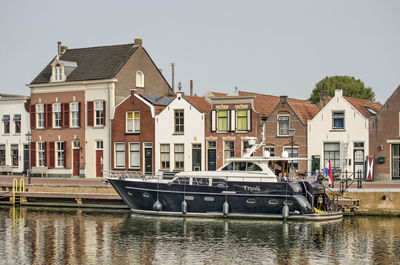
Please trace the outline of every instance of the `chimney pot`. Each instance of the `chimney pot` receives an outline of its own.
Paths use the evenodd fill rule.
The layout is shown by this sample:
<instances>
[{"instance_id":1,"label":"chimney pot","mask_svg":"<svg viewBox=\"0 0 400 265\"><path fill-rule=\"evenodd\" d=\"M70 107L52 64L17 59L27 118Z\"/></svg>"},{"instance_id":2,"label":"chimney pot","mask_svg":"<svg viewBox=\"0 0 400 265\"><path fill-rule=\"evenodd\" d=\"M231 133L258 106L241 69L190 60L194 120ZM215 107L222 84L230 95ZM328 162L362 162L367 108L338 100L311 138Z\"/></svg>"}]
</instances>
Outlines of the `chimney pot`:
<instances>
[{"instance_id":1,"label":"chimney pot","mask_svg":"<svg viewBox=\"0 0 400 265\"><path fill-rule=\"evenodd\" d=\"M134 44L140 46L142 46L142 39L140 38L136 38L138 39L134 39Z\"/></svg>"},{"instance_id":2,"label":"chimney pot","mask_svg":"<svg viewBox=\"0 0 400 265\"><path fill-rule=\"evenodd\" d=\"M193 96L193 80L190 80L190 96Z\"/></svg>"},{"instance_id":3,"label":"chimney pot","mask_svg":"<svg viewBox=\"0 0 400 265\"><path fill-rule=\"evenodd\" d=\"M284 96L280 96L280 102L282 103L286 103L287 101L288 96L286 95L282 95Z\"/></svg>"},{"instance_id":4,"label":"chimney pot","mask_svg":"<svg viewBox=\"0 0 400 265\"><path fill-rule=\"evenodd\" d=\"M57 43L58 49L57 52L59 56L61 53L61 41L59 41Z\"/></svg>"}]
</instances>

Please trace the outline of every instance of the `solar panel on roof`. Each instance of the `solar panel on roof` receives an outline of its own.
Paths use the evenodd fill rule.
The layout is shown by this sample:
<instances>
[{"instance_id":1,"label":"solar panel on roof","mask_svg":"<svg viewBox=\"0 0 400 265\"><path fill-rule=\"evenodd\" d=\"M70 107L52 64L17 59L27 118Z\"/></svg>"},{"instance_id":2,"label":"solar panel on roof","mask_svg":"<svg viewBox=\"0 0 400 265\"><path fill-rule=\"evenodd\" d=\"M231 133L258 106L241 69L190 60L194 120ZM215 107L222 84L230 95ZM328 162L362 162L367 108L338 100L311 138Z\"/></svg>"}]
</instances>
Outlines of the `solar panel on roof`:
<instances>
[{"instance_id":1,"label":"solar panel on roof","mask_svg":"<svg viewBox=\"0 0 400 265\"><path fill-rule=\"evenodd\" d=\"M151 104L161 106L165 106L169 104L174 98L170 97L155 96L147 95L142 94L141 96L151 103Z\"/></svg>"}]
</instances>

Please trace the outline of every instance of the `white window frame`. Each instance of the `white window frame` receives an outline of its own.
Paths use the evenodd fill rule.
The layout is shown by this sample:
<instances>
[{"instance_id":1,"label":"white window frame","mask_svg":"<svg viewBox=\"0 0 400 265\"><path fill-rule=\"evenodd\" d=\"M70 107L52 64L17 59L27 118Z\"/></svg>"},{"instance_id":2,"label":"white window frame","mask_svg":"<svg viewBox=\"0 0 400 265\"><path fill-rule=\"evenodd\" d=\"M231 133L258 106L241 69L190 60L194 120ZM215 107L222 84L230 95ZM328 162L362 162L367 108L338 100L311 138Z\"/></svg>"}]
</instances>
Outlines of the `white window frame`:
<instances>
[{"instance_id":1,"label":"white window frame","mask_svg":"<svg viewBox=\"0 0 400 265\"><path fill-rule=\"evenodd\" d=\"M53 128L62 128L62 121L61 116L62 114L61 103L53 103Z\"/></svg>"},{"instance_id":2,"label":"white window frame","mask_svg":"<svg viewBox=\"0 0 400 265\"><path fill-rule=\"evenodd\" d=\"M10 122L11 116L9 114L5 114L4 116L3 114L3 134L9 134L11 133ZM7 119L4 117L8 117L8 120L4 120ZM7 132L6 130L7 127Z\"/></svg>"},{"instance_id":3,"label":"white window frame","mask_svg":"<svg viewBox=\"0 0 400 265\"><path fill-rule=\"evenodd\" d=\"M96 100L98 101L94 101L94 124L96 127L100 127L104 126L104 121L105 117L104 113L104 109L103 105L105 101L101 100Z\"/></svg>"},{"instance_id":4,"label":"white window frame","mask_svg":"<svg viewBox=\"0 0 400 265\"><path fill-rule=\"evenodd\" d=\"M171 147L170 149L171 145L169 144L160 144L160 169L163 170L170 170L171 166L171 159L170 155ZM169 166L167 167L163 167L163 162L168 162ZM163 160L163 154L166 155L167 153L168 160ZM163 146L168 146L168 151L163 151Z\"/></svg>"},{"instance_id":5,"label":"white window frame","mask_svg":"<svg viewBox=\"0 0 400 265\"><path fill-rule=\"evenodd\" d=\"M290 122L290 114L278 114L277 117L277 135L280 136L289 136ZM288 123L287 134L281 134L280 125L281 127L281 122L284 123L282 122ZM288 121L279 121L279 117L288 117Z\"/></svg>"},{"instance_id":6,"label":"white window frame","mask_svg":"<svg viewBox=\"0 0 400 265\"><path fill-rule=\"evenodd\" d=\"M37 166L40 167L44 167L46 166L45 155L46 152L45 147L45 142L43 141L38 141L37 144L36 154L37 158Z\"/></svg>"},{"instance_id":7,"label":"white window frame","mask_svg":"<svg viewBox=\"0 0 400 265\"><path fill-rule=\"evenodd\" d=\"M65 150L64 146L64 142L62 141L56 141L55 144L55 151L56 159L55 157L56 163L56 167L59 168L64 168L65 166L65 157L64 150Z\"/></svg>"},{"instance_id":8,"label":"white window frame","mask_svg":"<svg viewBox=\"0 0 400 265\"><path fill-rule=\"evenodd\" d=\"M237 110L236 111L236 125L237 131L242 132L247 132L249 129L249 116L248 118L249 113L248 109L239 109ZM239 129L239 118L244 118L245 116L246 124L245 129ZM239 113L241 111L243 111L247 114L244 116L239 117Z\"/></svg>"},{"instance_id":9,"label":"white window frame","mask_svg":"<svg viewBox=\"0 0 400 265\"><path fill-rule=\"evenodd\" d=\"M79 114L80 116L79 109L79 102L70 102L70 128L79 128Z\"/></svg>"},{"instance_id":10,"label":"white window frame","mask_svg":"<svg viewBox=\"0 0 400 265\"><path fill-rule=\"evenodd\" d=\"M284 146L283 149L283 151L287 151L287 154L288 152L288 157L292 158L291 157L291 152L292 146ZM297 149L297 156L293 156L298 158L300 154L300 149L298 145L293 145L293 150ZM297 160L292 160L293 164L297 164L297 169L295 166L295 170L299 170L299 161ZM288 151L286 150L288 149L291 151ZM295 155L295 154L296 153L292 154ZM290 166L290 161L289 164Z\"/></svg>"},{"instance_id":11,"label":"white window frame","mask_svg":"<svg viewBox=\"0 0 400 265\"><path fill-rule=\"evenodd\" d=\"M96 143L96 150L103 150L103 146L104 146L103 140L97 140L95 141Z\"/></svg>"},{"instance_id":12,"label":"white window frame","mask_svg":"<svg viewBox=\"0 0 400 265\"><path fill-rule=\"evenodd\" d=\"M126 133L140 133L140 116L140 111L127 111L126 114ZM138 114L139 116L139 118L136 118L136 114ZM132 114L132 118L129 118L129 115Z\"/></svg>"},{"instance_id":13,"label":"white window frame","mask_svg":"<svg viewBox=\"0 0 400 265\"><path fill-rule=\"evenodd\" d=\"M269 151L271 156L276 156L276 147L271 145L267 145L269 146L264 146L263 151L266 152L264 151ZM273 155L270 150L273 149Z\"/></svg>"},{"instance_id":14,"label":"white window frame","mask_svg":"<svg viewBox=\"0 0 400 265\"><path fill-rule=\"evenodd\" d=\"M4 144L0 144L0 166L2 166L6 165L6 145Z\"/></svg>"},{"instance_id":15,"label":"white window frame","mask_svg":"<svg viewBox=\"0 0 400 265\"><path fill-rule=\"evenodd\" d=\"M125 158L126 151L125 144L124 142L118 142L114 143L114 164L115 168L125 168L126 163ZM119 151L122 155L123 153L123 165L118 165L118 153ZM119 150L118 151L117 146L123 146L123 150Z\"/></svg>"},{"instance_id":16,"label":"white window frame","mask_svg":"<svg viewBox=\"0 0 400 265\"><path fill-rule=\"evenodd\" d=\"M19 114L14 114L14 130L15 134L20 134L22 129L21 126L22 122L21 124L21 119L22 119L21 115L19 115L20 119L18 120L17 121L16 116ZM19 131L17 131L17 128L19 128Z\"/></svg>"},{"instance_id":17,"label":"white window frame","mask_svg":"<svg viewBox=\"0 0 400 265\"><path fill-rule=\"evenodd\" d=\"M184 129L185 125L184 120L185 113L184 109L175 109L174 112L174 133L177 134L184 134ZM182 117L180 115L178 119L176 115L177 111L178 112L183 114ZM179 126L179 128L177 131L177 126ZM179 121L178 123L176 122Z\"/></svg>"},{"instance_id":18,"label":"white window frame","mask_svg":"<svg viewBox=\"0 0 400 265\"><path fill-rule=\"evenodd\" d=\"M57 65L53 67L53 81L64 81L64 77L63 79L64 73L63 73L64 71L63 66L59 63Z\"/></svg>"},{"instance_id":19,"label":"white window frame","mask_svg":"<svg viewBox=\"0 0 400 265\"><path fill-rule=\"evenodd\" d=\"M44 129L45 127L45 104L39 103L41 104L36 104L36 128Z\"/></svg>"},{"instance_id":20,"label":"white window frame","mask_svg":"<svg viewBox=\"0 0 400 265\"><path fill-rule=\"evenodd\" d=\"M224 163L227 158L230 158L235 156L235 141L233 140L224 140L223 143L223 155ZM228 142L233 142L233 149L226 149L227 144L226 143ZM232 153L233 151L233 155L232 156L228 156L227 157L226 152L230 152Z\"/></svg>"},{"instance_id":21,"label":"white window frame","mask_svg":"<svg viewBox=\"0 0 400 265\"><path fill-rule=\"evenodd\" d=\"M128 143L129 149L129 168L136 169L140 169L140 142L130 142ZM132 160L132 153L135 153L138 160L136 164L137 165L133 165ZM137 146L137 149L133 150L132 149L133 146Z\"/></svg>"},{"instance_id":22,"label":"white window frame","mask_svg":"<svg viewBox=\"0 0 400 265\"><path fill-rule=\"evenodd\" d=\"M143 88L144 86L144 73L141 71L137 71L136 74L136 87L138 87Z\"/></svg>"},{"instance_id":23,"label":"white window frame","mask_svg":"<svg viewBox=\"0 0 400 265\"><path fill-rule=\"evenodd\" d=\"M19 165L19 145L17 144L12 144L10 146L10 150L11 160L10 162L12 167L17 168ZM14 155L14 151L16 151L16 155ZM17 163L14 163L15 162Z\"/></svg>"},{"instance_id":24,"label":"white window frame","mask_svg":"<svg viewBox=\"0 0 400 265\"><path fill-rule=\"evenodd\" d=\"M177 171L183 171L185 167L185 145L182 143L178 143L174 144L174 170ZM183 151L181 152L177 152L176 149L177 146L181 146L183 147ZM177 160L177 155L180 155L178 154L182 154L182 160ZM177 167L177 162L182 163L182 167Z\"/></svg>"},{"instance_id":25,"label":"white window frame","mask_svg":"<svg viewBox=\"0 0 400 265\"><path fill-rule=\"evenodd\" d=\"M217 123L217 132L228 132L229 130L229 110L227 109L221 109L223 110L218 110L217 113L216 117ZM226 112L226 124L227 122L226 127L226 129L222 129L220 125L219 124L220 116L219 116L221 112ZM224 118L225 120L225 117L223 117Z\"/></svg>"},{"instance_id":26,"label":"white window frame","mask_svg":"<svg viewBox=\"0 0 400 265\"><path fill-rule=\"evenodd\" d=\"M332 130L345 130L345 111L343 110L333 110L332 113ZM336 127L335 124L335 119L343 119L343 127Z\"/></svg>"}]
</instances>

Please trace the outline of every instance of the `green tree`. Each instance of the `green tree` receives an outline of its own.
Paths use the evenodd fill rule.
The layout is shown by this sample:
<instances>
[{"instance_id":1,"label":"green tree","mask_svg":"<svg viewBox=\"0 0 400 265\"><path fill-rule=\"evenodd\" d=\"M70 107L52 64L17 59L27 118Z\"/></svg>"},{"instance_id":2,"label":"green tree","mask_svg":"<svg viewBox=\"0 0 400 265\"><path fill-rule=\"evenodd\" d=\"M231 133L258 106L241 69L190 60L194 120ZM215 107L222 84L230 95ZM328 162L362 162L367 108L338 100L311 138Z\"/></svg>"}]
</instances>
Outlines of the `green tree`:
<instances>
[{"instance_id":1,"label":"green tree","mask_svg":"<svg viewBox=\"0 0 400 265\"><path fill-rule=\"evenodd\" d=\"M320 100L320 94L324 83L326 83L327 92L328 96L333 97L335 93L335 90L339 89L343 90L343 96L365 99L373 101L375 100L375 94L370 87L365 87L365 84L360 80L350 76L334 76L330 77L326 77L318 82L312 92L309 99L312 103L317 104Z\"/></svg>"}]
</instances>

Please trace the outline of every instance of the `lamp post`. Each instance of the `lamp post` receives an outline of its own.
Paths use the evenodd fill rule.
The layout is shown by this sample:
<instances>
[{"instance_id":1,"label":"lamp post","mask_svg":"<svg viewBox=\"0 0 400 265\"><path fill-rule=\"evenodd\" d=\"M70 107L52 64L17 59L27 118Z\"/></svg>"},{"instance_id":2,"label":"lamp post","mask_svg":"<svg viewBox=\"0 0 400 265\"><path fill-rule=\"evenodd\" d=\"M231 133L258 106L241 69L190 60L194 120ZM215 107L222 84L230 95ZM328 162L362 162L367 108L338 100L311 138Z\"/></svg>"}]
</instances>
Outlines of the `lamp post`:
<instances>
[{"instance_id":1,"label":"lamp post","mask_svg":"<svg viewBox=\"0 0 400 265\"><path fill-rule=\"evenodd\" d=\"M30 163L31 163L30 159L31 153L31 149L32 135L30 131L29 131L24 135L26 136L26 140L28 144L28 148L29 152L28 157L28 166L27 170L28 184L31 184L31 180L30 167L31 167Z\"/></svg>"},{"instance_id":2,"label":"lamp post","mask_svg":"<svg viewBox=\"0 0 400 265\"><path fill-rule=\"evenodd\" d=\"M291 158L292 158L290 167L290 171L294 170L293 169L293 159L294 151L293 153L294 141L294 137L296 133L296 129L294 128L290 128L289 131L289 135L291 138Z\"/></svg>"}]
</instances>

